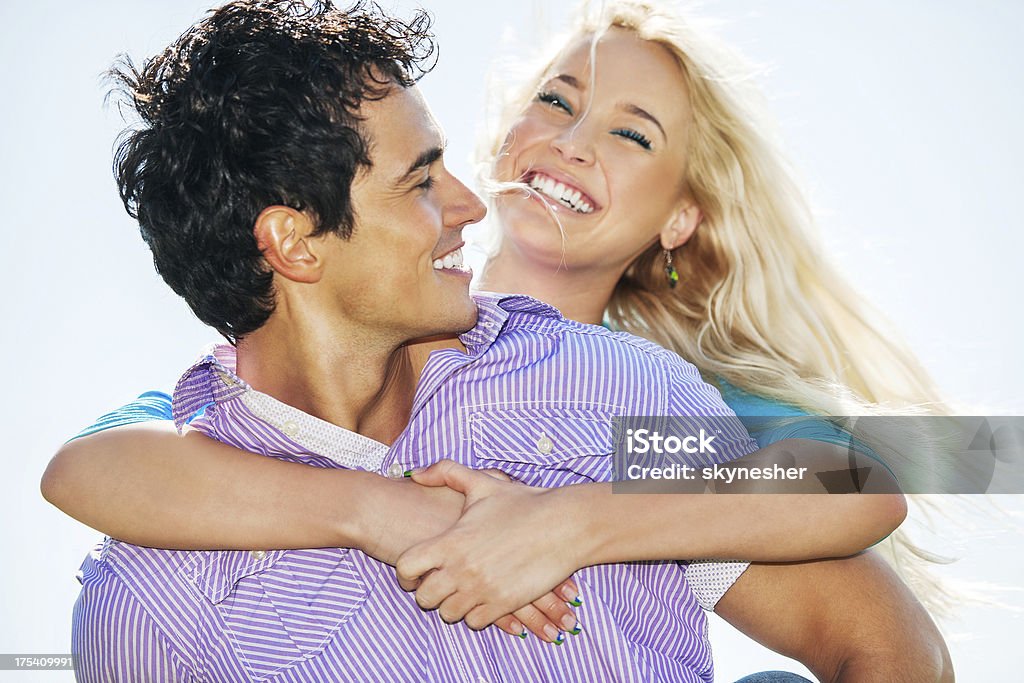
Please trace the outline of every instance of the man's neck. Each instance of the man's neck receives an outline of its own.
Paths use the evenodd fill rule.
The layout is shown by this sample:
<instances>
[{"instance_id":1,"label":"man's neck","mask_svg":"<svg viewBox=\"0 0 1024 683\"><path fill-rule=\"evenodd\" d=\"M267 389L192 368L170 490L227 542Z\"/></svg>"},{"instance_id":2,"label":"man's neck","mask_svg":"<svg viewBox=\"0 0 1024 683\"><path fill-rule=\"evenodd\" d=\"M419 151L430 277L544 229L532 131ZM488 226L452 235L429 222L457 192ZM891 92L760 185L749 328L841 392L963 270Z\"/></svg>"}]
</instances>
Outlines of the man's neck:
<instances>
[{"instance_id":1,"label":"man's neck","mask_svg":"<svg viewBox=\"0 0 1024 683\"><path fill-rule=\"evenodd\" d=\"M404 429L409 419L417 383L430 352L440 348L464 348L457 338L445 338L411 344L403 344L382 339L375 340L364 334L346 336L321 325L304 326L293 319L285 321L275 315L259 330L247 336L237 346L237 374L252 387L306 413L389 445Z\"/></svg>"},{"instance_id":2,"label":"man's neck","mask_svg":"<svg viewBox=\"0 0 1024 683\"><path fill-rule=\"evenodd\" d=\"M380 443L392 444L406 427L410 419L416 387L431 352L450 347L465 353L465 348L457 337L446 337L425 341L411 342L400 348L392 357L397 359L390 368L380 392L367 408L355 431Z\"/></svg>"}]
</instances>

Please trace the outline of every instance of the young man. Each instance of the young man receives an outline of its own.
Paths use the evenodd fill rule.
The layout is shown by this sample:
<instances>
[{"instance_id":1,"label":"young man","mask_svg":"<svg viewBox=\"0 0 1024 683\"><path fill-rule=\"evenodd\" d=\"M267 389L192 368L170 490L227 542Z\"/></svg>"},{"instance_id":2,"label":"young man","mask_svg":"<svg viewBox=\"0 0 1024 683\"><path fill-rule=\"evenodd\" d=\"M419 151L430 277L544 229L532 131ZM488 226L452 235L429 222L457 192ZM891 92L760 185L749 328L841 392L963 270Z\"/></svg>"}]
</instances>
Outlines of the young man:
<instances>
[{"instance_id":1,"label":"young man","mask_svg":"<svg viewBox=\"0 0 1024 683\"><path fill-rule=\"evenodd\" d=\"M199 23L139 73L124 73L145 125L118 151L118 179L124 201L137 216L159 272L203 320L234 342L205 356L182 377L174 396L175 419L221 441L278 459L353 469L352 519L358 519L393 483L379 477L427 465L441 452L468 466L483 467L489 454L504 453L519 480L554 487L610 477L608 421L615 414L707 414L724 416L713 462L729 461L755 450L750 439L692 367L653 345L566 322L551 308L524 297L468 296L469 274L461 268L461 229L484 216L482 204L442 165L443 139L413 83L429 25L421 18L407 25L370 8L308 10L292 3L235 2ZM297 680L710 680L712 668L700 606L712 607L745 565L706 565L698 572L676 562L589 567L579 576L588 597L585 626L569 648L448 624L419 608L380 559L394 560L410 540L353 532L347 549L195 552L155 550L110 540L83 565L83 590L75 611L73 641L81 681ZM782 574L771 591L754 574L741 598L722 598L739 623L828 676L889 669L897 622L867 629L837 620L831 599L845 605L844 584L892 595L888 608L870 607L871 616L890 616L899 591L869 560L853 570L858 582L843 581L844 570L816 570L823 586L795 600L797 582ZM414 345L408 342L432 337L447 339ZM605 376L600 388L585 379Z\"/></svg>"}]
</instances>

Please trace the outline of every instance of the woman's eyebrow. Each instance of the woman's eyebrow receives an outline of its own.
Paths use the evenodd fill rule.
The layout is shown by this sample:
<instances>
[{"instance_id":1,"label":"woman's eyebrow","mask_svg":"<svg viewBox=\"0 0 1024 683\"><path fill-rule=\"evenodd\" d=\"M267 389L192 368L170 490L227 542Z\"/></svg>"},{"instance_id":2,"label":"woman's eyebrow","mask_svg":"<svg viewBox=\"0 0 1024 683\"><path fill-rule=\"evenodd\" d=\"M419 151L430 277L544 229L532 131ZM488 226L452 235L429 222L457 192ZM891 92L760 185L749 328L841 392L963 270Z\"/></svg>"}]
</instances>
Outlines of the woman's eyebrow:
<instances>
[{"instance_id":1,"label":"woman's eyebrow","mask_svg":"<svg viewBox=\"0 0 1024 683\"><path fill-rule=\"evenodd\" d=\"M551 80L559 80L574 88L578 90L582 89L581 83L578 79L573 76L566 74L558 74Z\"/></svg>"},{"instance_id":2,"label":"woman's eyebrow","mask_svg":"<svg viewBox=\"0 0 1024 683\"><path fill-rule=\"evenodd\" d=\"M667 135L662 125L655 116L637 105L630 103L618 103L618 108L630 114L635 115L651 122L658 128L662 135L667 140Z\"/></svg>"},{"instance_id":3,"label":"woman's eyebrow","mask_svg":"<svg viewBox=\"0 0 1024 683\"><path fill-rule=\"evenodd\" d=\"M644 109L632 103L619 103L618 108L628 113L639 117L649 121L655 125L661 133L663 138L667 141L667 135L665 129L656 117ZM582 90L582 85L578 78L571 75L562 73L564 74L558 74L551 79L561 81L570 86L578 90Z\"/></svg>"}]
</instances>

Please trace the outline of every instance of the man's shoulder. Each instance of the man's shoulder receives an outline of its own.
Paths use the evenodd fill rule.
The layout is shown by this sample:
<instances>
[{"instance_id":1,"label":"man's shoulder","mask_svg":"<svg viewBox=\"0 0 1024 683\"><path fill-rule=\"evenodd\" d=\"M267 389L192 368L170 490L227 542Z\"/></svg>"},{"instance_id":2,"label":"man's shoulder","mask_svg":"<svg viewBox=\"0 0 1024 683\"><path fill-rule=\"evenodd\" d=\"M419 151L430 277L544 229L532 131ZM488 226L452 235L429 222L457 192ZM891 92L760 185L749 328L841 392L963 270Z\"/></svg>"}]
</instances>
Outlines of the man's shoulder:
<instances>
[{"instance_id":1,"label":"man's shoulder","mask_svg":"<svg viewBox=\"0 0 1024 683\"><path fill-rule=\"evenodd\" d=\"M204 412L207 407L238 397L248 389L248 385L235 374L237 359L235 348L229 344L217 343L208 345L202 349L198 357L181 375L174 389L172 397L172 411L175 424L179 429Z\"/></svg>"},{"instance_id":2,"label":"man's shoulder","mask_svg":"<svg viewBox=\"0 0 1024 683\"><path fill-rule=\"evenodd\" d=\"M486 292L474 293L474 298L483 311L498 308L505 312L507 320L498 334L496 341L504 340L506 344L517 334L534 334L538 333L557 338L569 347L588 348L594 351L603 351L609 359L620 357L634 357L658 363L676 363L690 365L675 353L649 340L624 332L616 332L600 325L588 324L565 318L558 309L546 303L525 295L509 295Z\"/></svg>"},{"instance_id":3,"label":"man's shoulder","mask_svg":"<svg viewBox=\"0 0 1024 683\"><path fill-rule=\"evenodd\" d=\"M500 307L502 315L501 323L488 348L482 355L501 367L530 371L538 377L550 378L557 376L561 382L580 384L602 378L598 383L606 388L614 384L624 391L663 392L682 385L704 384L699 370L677 354L641 337L567 319L554 307L526 296L503 296L496 302L494 294L479 300L483 325L495 319L487 307Z\"/></svg>"}]
</instances>

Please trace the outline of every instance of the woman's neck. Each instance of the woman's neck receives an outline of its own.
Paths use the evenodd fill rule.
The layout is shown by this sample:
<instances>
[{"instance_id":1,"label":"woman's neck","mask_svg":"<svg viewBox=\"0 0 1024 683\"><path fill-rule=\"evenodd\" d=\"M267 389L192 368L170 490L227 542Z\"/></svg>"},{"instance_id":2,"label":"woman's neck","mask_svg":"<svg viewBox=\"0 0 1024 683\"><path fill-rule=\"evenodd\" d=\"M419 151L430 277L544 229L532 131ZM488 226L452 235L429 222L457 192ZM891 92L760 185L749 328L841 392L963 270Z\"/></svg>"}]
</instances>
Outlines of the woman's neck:
<instances>
[{"instance_id":1,"label":"woman's neck","mask_svg":"<svg viewBox=\"0 0 1024 683\"><path fill-rule=\"evenodd\" d=\"M512 255L505 249L486 262L477 284L479 290L525 294L556 307L566 318L589 324L601 324L606 308L620 274L615 273L571 268L564 265L553 267L547 263L542 264Z\"/></svg>"}]
</instances>

